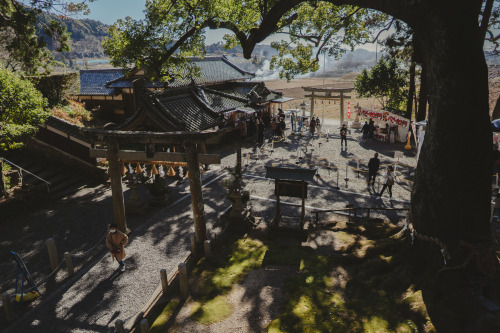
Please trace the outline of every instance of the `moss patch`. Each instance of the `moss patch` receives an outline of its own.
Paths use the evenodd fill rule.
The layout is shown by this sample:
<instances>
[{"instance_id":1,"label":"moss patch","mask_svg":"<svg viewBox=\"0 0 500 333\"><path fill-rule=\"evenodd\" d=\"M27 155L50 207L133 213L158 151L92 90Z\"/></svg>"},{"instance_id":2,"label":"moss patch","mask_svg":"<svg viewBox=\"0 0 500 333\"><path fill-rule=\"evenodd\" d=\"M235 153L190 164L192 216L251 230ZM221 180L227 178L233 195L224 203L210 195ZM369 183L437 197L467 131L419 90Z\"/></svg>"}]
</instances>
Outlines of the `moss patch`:
<instances>
[{"instance_id":1,"label":"moss patch","mask_svg":"<svg viewBox=\"0 0 500 333\"><path fill-rule=\"evenodd\" d=\"M179 305L179 299L173 299L166 305L160 314L155 320L151 326L150 328L150 332L153 333L158 333L163 331L164 330L167 323L171 316Z\"/></svg>"},{"instance_id":2,"label":"moss patch","mask_svg":"<svg viewBox=\"0 0 500 333\"><path fill-rule=\"evenodd\" d=\"M335 241L341 240L342 244L341 249L329 256L319 255L305 249L293 250L295 257L300 257L300 267L301 275L288 278L285 285L290 297L282 314L268 325L268 332L423 332L433 330L420 292L413 291L412 284L413 269L395 258L405 245L400 234L394 234L395 228L382 223L364 228L348 224L335 226Z\"/></svg>"},{"instance_id":3,"label":"moss patch","mask_svg":"<svg viewBox=\"0 0 500 333\"><path fill-rule=\"evenodd\" d=\"M198 265L193 271L195 283L195 289L199 292L194 292L192 296L195 303L191 317L195 321L202 324L208 324L217 322L223 320L231 314L231 306L227 303L225 295L231 291L233 285L242 282L245 277L252 269L261 267L266 252L268 248L262 241L246 237L236 241L227 254L219 257L219 259L201 260Z\"/></svg>"},{"instance_id":4,"label":"moss patch","mask_svg":"<svg viewBox=\"0 0 500 333\"><path fill-rule=\"evenodd\" d=\"M231 305L227 303L225 296L218 296L203 303L198 302L194 302L191 318L197 322L201 324L210 324L215 323L221 321L226 318L231 314L232 310Z\"/></svg>"}]
</instances>

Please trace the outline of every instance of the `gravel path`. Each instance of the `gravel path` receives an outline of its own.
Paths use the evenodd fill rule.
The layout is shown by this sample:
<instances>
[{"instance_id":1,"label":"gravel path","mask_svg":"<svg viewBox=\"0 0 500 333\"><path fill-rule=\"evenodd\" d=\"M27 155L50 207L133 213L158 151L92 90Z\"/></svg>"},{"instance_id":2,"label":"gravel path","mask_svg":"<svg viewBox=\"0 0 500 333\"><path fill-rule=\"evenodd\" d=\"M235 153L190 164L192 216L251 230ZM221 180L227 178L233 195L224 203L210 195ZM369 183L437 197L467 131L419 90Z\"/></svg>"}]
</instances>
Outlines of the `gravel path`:
<instances>
[{"instance_id":1,"label":"gravel path","mask_svg":"<svg viewBox=\"0 0 500 333\"><path fill-rule=\"evenodd\" d=\"M187 181L182 184L177 192L183 195L171 205L144 220L141 225L135 227L130 235L130 241L126 248L126 272L122 274L117 269L117 263L112 261L106 252L97 263L86 272L84 276L75 283L52 295L32 314L22 322L19 321L9 327L5 332L112 332L116 319L121 319L125 321L135 315L140 308L145 304L159 283L159 270L163 268L170 272L183 260L189 252L190 243L189 236L194 233ZM221 229L216 223L219 212L225 209L228 204L220 199L224 189L221 181L214 181L204 188L205 206L208 230Z\"/></svg>"},{"instance_id":2,"label":"gravel path","mask_svg":"<svg viewBox=\"0 0 500 333\"><path fill-rule=\"evenodd\" d=\"M22 322L15 322L5 332L112 332L115 319L126 320L134 316L150 297L159 282L159 269L173 270L189 251L189 237L194 231L190 205L188 181L172 184L171 199L174 203L163 209L152 209L146 215L128 219L129 225L133 231L127 249L126 272L122 274L116 270L117 265L103 249L100 253L99 259L94 265L84 269L82 278L74 283L60 286L58 291L45 298L40 306ZM375 142L361 144L357 141L361 134L353 130L350 134L348 151L341 150L337 122L328 120L323 126L323 132L331 131L329 138L314 139L304 131L304 136L290 136L286 142L266 143L261 149L261 153L258 160L252 138L247 138L243 146L243 154L253 153L249 160L243 159L243 164L249 162L243 171L247 185L252 197L251 205L254 215L269 221L274 215L274 181L265 179L265 165L286 165L318 168L320 176L310 185L306 202L308 213L315 208L329 209L343 208L349 203L362 207L407 207L410 194L413 168L404 166L398 168L401 178L393 188L395 201L375 199L374 190L368 189L363 171L358 175L355 170L358 166L353 158L360 158L359 169L366 170L369 158L377 151L380 155L382 164L394 163L394 151L403 151L403 144L390 144ZM73 210L73 218L78 220L93 215L99 225L109 223L110 193L109 188L102 188L93 193L79 193L72 198L76 206L85 208ZM220 232L221 226L217 224L217 217L229 204L226 198L222 178L215 180L204 188L205 209L207 216L207 228L212 235ZM205 177L221 173L221 168L234 166L236 158L232 147L226 145L215 148L221 153L222 165L211 170ZM285 207L282 214L298 216L299 207ZM400 162L409 165L416 165L414 156L404 156ZM95 216L95 212L100 212L101 206L108 210L106 214ZM297 198L283 198L284 201L299 203ZM394 214L396 222L402 215ZM346 167L349 180L346 186ZM303 158L299 160L299 146ZM50 214L45 213L45 218L50 219Z\"/></svg>"}]
</instances>

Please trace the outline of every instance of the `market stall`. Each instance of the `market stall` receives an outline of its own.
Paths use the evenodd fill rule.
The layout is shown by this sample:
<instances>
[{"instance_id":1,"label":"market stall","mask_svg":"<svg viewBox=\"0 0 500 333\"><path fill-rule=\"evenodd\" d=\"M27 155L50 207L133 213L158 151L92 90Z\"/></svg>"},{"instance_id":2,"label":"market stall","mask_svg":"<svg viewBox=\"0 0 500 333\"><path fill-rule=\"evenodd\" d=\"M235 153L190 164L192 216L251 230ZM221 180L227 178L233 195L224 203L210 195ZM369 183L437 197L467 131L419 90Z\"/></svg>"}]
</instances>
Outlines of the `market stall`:
<instances>
[{"instance_id":1,"label":"market stall","mask_svg":"<svg viewBox=\"0 0 500 333\"><path fill-rule=\"evenodd\" d=\"M374 120L375 131L373 135L374 139L386 142L396 142L394 141L406 142L407 136L409 130L410 120L392 112L382 110L370 109L359 106L358 105L357 110L359 117L367 121L370 119Z\"/></svg>"}]
</instances>

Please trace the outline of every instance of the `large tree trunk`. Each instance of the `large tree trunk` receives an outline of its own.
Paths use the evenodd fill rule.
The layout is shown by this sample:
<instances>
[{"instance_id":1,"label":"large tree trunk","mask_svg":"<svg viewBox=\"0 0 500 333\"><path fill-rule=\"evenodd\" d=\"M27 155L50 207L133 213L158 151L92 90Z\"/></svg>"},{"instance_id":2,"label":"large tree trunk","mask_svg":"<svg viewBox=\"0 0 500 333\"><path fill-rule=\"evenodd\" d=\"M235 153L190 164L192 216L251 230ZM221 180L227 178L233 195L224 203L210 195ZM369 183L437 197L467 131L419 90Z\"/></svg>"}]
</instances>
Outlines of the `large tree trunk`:
<instances>
[{"instance_id":1,"label":"large tree trunk","mask_svg":"<svg viewBox=\"0 0 500 333\"><path fill-rule=\"evenodd\" d=\"M415 91L415 66L416 66L413 55L412 56L409 72L409 86L408 97L406 113L406 118L411 119L413 108L412 109L413 103L413 98Z\"/></svg>"},{"instance_id":2,"label":"large tree trunk","mask_svg":"<svg viewBox=\"0 0 500 333\"><path fill-rule=\"evenodd\" d=\"M495 106L492 113L492 120L499 119L500 117L500 95L499 95L496 102Z\"/></svg>"},{"instance_id":3,"label":"large tree trunk","mask_svg":"<svg viewBox=\"0 0 500 333\"><path fill-rule=\"evenodd\" d=\"M428 94L427 75L427 71L425 63L422 63L422 67L420 83L419 100L418 104L418 108L416 116L416 122L421 121L426 119L427 113Z\"/></svg>"},{"instance_id":4,"label":"large tree trunk","mask_svg":"<svg viewBox=\"0 0 500 333\"><path fill-rule=\"evenodd\" d=\"M451 13L437 3L431 4L426 18L417 28L427 70L429 89L429 105L428 126L417 169L411 204L411 220L417 232L430 238L418 241L420 248L419 256L426 261L426 268L435 273L443 295L437 298L435 293L439 288L434 289L433 300L441 303L440 307L455 307L458 311L456 331L463 331L467 325L474 325L471 310L466 308L474 300L466 298L473 293L464 292L462 288L472 281L464 281L463 270L451 270L439 275L437 271L444 266L440 251L443 243L450 257L447 264L455 267L464 263L470 245L477 248L490 243L490 210L491 188L490 159L492 136L489 120L487 68L477 27L477 16L469 2L455 2ZM435 324L439 326L441 318L431 316ZM468 268L472 269L476 267L474 262ZM485 272L472 272L478 276ZM459 305L455 296L463 302Z\"/></svg>"}]
</instances>

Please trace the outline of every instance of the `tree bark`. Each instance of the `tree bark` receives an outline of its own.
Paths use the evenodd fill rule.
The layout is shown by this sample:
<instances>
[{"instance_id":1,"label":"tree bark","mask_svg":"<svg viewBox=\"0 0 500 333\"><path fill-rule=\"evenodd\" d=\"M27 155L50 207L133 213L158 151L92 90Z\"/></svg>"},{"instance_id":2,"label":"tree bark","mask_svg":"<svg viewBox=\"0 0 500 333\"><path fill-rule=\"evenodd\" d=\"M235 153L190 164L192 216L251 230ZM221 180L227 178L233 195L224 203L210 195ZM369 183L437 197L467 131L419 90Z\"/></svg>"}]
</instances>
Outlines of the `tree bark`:
<instances>
[{"instance_id":1,"label":"tree bark","mask_svg":"<svg viewBox=\"0 0 500 333\"><path fill-rule=\"evenodd\" d=\"M422 291L437 330L462 332L475 326L478 306L470 289L479 277L487 277L476 269L476 256L465 270L454 270L438 273L444 265L440 248L450 255L447 262L449 266L461 266L472 250L463 244L469 244L473 248L491 248L490 211L491 189L491 151L492 133L489 120L487 67L482 48L476 17L468 2L455 2L451 15L438 4L430 6L428 13L421 25L417 27L427 71L426 79L429 85L429 110L427 131L417 168L411 202L411 220L417 232L430 238L419 240L417 257L425 262L424 267L430 273L428 290ZM449 318L443 322L443 308L456 318L456 328L444 327L451 322ZM440 313L433 316L434 310Z\"/></svg>"},{"instance_id":2,"label":"tree bark","mask_svg":"<svg viewBox=\"0 0 500 333\"><path fill-rule=\"evenodd\" d=\"M434 15L429 14L431 21L423 26L428 26L425 32L419 34L424 45L424 62L428 65L429 101L430 106L426 136L418 164L415 186L412 195L412 217L416 226L423 232L453 242L461 240L475 241L484 240L489 237L489 212L491 183L490 174L491 127L489 123L487 67L478 34L477 18L470 14L468 6L456 3L453 17L445 15L439 15L440 11L436 10Z\"/></svg>"},{"instance_id":3,"label":"tree bark","mask_svg":"<svg viewBox=\"0 0 500 333\"><path fill-rule=\"evenodd\" d=\"M413 108L413 99L415 91L415 70L416 64L414 58L414 56L412 55L410 67L409 72L409 85L408 96L406 114L406 118L411 119Z\"/></svg>"},{"instance_id":4,"label":"tree bark","mask_svg":"<svg viewBox=\"0 0 500 333\"><path fill-rule=\"evenodd\" d=\"M497 99L494 109L492 113L492 120L499 119L500 117L500 94L499 97Z\"/></svg>"},{"instance_id":5,"label":"tree bark","mask_svg":"<svg viewBox=\"0 0 500 333\"><path fill-rule=\"evenodd\" d=\"M416 122L421 121L426 119L427 113L428 94L427 79L427 71L425 63L422 63L421 79L420 86L419 97L418 108L416 118Z\"/></svg>"}]
</instances>

